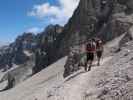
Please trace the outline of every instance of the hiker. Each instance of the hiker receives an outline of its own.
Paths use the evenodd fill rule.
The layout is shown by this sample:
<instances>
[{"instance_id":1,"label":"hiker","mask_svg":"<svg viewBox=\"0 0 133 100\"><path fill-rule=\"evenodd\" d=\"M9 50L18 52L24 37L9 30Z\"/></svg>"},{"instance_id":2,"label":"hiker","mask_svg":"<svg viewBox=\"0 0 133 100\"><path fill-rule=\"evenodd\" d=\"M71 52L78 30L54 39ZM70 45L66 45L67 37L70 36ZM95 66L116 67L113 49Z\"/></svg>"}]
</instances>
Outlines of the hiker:
<instances>
[{"instance_id":1,"label":"hiker","mask_svg":"<svg viewBox=\"0 0 133 100\"><path fill-rule=\"evenodd\" d=\"M100 66L100 59L101 59L104 48L103 47L103 43L101 39L97 39L95 40L96 44L96 53L98 62L97 65Z\"/></svg>"},{"instance_id":2,"label":"hiker","mask_svg":"<svg viewBox=\"0 0 133 100\"><path fill-rule=\"evenodd\" d=\"M94 39L91 39L91 41L90 39L86 45L87 59L87 61L85 67L85 71L90 71L91 69L92 64L94 59L94 57L96 50L96 44ZM89 68L88 66L89 63Z\"/></svg>"}]
</instances>

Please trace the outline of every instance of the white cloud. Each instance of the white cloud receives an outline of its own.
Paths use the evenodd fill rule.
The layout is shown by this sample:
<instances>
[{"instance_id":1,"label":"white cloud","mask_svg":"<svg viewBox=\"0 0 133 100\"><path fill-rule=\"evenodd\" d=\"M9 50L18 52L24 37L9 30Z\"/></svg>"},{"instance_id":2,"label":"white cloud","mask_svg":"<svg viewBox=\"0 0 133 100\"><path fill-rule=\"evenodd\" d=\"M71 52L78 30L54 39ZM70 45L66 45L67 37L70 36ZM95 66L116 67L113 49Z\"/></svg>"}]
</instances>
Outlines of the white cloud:
<instances>
[{"instance_id":1,"label":"white cloud","mask_svg":"<svg viewBox=\"0 0 133 100\"><path fill-rule=\"evenodd\" d=\"M72 15L79 2L79 0L58 0L59 4L59 6L54 6L49 4L51 3L47 3L49 2L39 5L35 5L30 13L29 11L28 14L29 16L33 16L37 17L41 19L46 18L48 17L49 19L49 23L52 24L52 23L55 24L59 24L64 25Z\"/></svg>"},{"instance_id":2,"label":"white cloud","mask_svg":"<svg viewBox=\"0 0 133 100\"><path fill-rule=\"evenodd\" d=\"M27 28L26 32L30 32L35 34L43 31L43 28L33 27L28 29Z\"/></svg>"}]
</instances>

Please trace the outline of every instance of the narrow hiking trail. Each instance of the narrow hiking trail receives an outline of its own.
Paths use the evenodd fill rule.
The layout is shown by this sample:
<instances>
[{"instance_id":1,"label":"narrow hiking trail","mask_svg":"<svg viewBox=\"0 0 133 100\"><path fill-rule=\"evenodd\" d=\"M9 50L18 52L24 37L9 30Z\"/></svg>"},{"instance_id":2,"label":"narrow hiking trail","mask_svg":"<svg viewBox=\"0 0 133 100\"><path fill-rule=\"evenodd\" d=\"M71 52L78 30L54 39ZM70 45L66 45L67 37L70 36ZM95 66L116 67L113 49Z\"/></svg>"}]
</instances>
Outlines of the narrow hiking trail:
<instances>
[{"instance_id":1,"label":"narrow hiking trail","mask_svg":"<svg viewBox=\"0 0 133 100\"><path fill-rule=\"evenodd\" d=\"M49 99L47 100L84 100L84 95L86 90L87 92L87 86L88 88L89 81L91 77L88 77L92 75L90 74L97 73L97 71L103 67L105 63L111 59L113 57L107 57L103 59L101 63L101 66L92 67L91 71L87 72L84 71L84 69L81 69L79 74L81 75L74 75L77 77L73 77L73 75L68 78L71 80L65 79L69 81L65 81L65 83L61 86L56 89L55 90L54 96L49 97ZM96 63L97 62L93 63L96 64Z\"/></svg>"}]
</instances>

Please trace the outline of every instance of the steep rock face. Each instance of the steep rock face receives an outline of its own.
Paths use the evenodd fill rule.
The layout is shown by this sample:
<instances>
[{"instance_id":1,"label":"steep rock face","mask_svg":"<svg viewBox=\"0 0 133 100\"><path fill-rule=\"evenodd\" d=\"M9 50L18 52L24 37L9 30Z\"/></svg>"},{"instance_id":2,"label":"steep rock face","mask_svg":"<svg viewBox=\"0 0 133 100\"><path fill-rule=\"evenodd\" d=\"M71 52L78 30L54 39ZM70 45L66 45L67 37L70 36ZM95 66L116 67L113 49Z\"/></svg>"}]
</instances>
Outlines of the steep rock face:
<instances>
[{"instance_id":1,"label":"steep rock face","mask_svg":"<svg viewBox=\"0 0 133 100\"><path fill-rule=\"evenodd\" d=\"M60 37L64 37L60 39L60 43L59 50L58 48L59 53L57 53L60 57L68 54L70 50L70 47L73 47L77 45L78 45L80 49L80 45L79 44L83 42L81 41L86 41L86 39L94 37L98 37L102 39L105 43L108 41L112 40L117 37L121 36L122 34L126 34L120 42L120 48L122 43L123 44L131 40L132 40L131 34L130 34L129 30L131 29L132 25L132 9L133 3L132 5L132 0L125 1L115 0L81 0L78 7L75 11L73 16L72 17L66 25L63 32ZM128 12L127 14L127 11L130 11L130 13Z\"/></svg>"},{"instance_id":2,"label":"steep rock face","mask_svg":"<svg viewBox=\"0 0 133 100\"><path fill-rule=\"evenodd\" d=\"M127 16L126 14L122 17L115 14L124 13L129 9L127 8L129 8L127 4L130 2L123 3L124 1L123 2L118 0L119 1L113 0L81 0L79 4L72 17L69 21L65 26L64 29L61 27L57 25L53 26L54 25L49 25L44 32L43 32L37 36L38 43L37 45L39 49L37 50L36 51L36 65L33 69L33 71L37 72L44 68L48 65L59 59L59 58L68 54L70 50L69 51L70 47L77 45L80 47L79 44L82 42L86 41L86 39L96 36L101 38L104 42L114 39L114 38L126 33L132 25L129 21L122 22L124 18ZM128 35L126 41L127 41L131 40L129 39ZM122 20L118 20L120 19L121 17ZM63 29L63 33L62 31Z\"/></svg>"},{"instance_id":3,"label":"steep rock face","mask_svg":"<svg viewBox=\"0 0 133 100\"><path fill-rule=\"evenodd\" d=\"M56 45L54 45L54 43L59 35L60 35L63 29L64 28L58 25L50 25L46 27L45 31L41 33L37 36L37 41L38 39L37 44L37 49L35 53L36 54L36 58L35 65L33 69L33 72L36 73L46 67L53 62L54 62L53 56L55 55L56 49Z\"/></svg>"},{"instance_id":4,"label":"steep rock face","mask_svg":"<svg viewBox=\"0 0 133 100\"><path fill-rule=\"evenodd\" d=\"M31 33L24 33L16 38L16 40L12 43L8 45L10 46L5 46L0 48L0 68L10 69L13 65L13 64L20 65L25 63L31 59L30 56L29 58L30 54L32 54L36 55L36 61L32 61L35 63L39 63L37 65L42 67L43 68L44 68L52 62L50 58L52 58L52 56L55 50L55 46L53 44L54 40L55 42L57 37L62 31L63 27L62 27L58 25L49 25L46 29L46 30L36 35L35 35ZM39 53L40 50L40 55Z\"/></svg>"},{"instance_id":5,"label":"steep rock face","mask_svg":"<svg viewBox=\"0 0 133 100\"><path fill-rule=\"evenodd\" d=\"M30 58L23 52L26 50L32 53L34 49L36 44L35 41L35 35L34 35L31 33L25 33L22 35L17 37L17 40L16 38L15 42L12 43L8 46L1 48L0 53L1 51L0 62L0 68L5 68L9 69L10 68L14 65L12 64L18 64L16 65L22 64L29 60Z\"/></svg>"},{"instance_id":6,"label":"steep rock face","mask_svg":"<svg viewBox=\"0 0 133 100\"><path fill-rule=\"evenodd\" d=\"M73 45L79 41L85 40L87 38L93 35L99 31L104 23L108 21L110 15L112 15L112 9L113 11L112 7L113 5L111 1L109 0L106 1L108 2L104 9L104 11L100 11L102 10L101 3L100 5L101 0L81 0L78 7L75 11L74 14L65 27L64 31L63 32L64 38L61 40L60 51L63 51L61 55L63 55L67 53L68 52L68 48L72 45ZM76 38L79 37L79 39ZM104 19L106 20L103 20Z\"/></svg>"},{"instance_id":7,"label":"steep rock face","mask_svg":"<svg viewBox=\"0 0 133 100\"><path fill-rule=\"evenodd\" d=\"M34 35L31 33L24 33L23 35L18 37L14 43L13 43L11 47L13 48L14 61L13 62L17 64L22 64L29 60L28 57L24 52L26 50L32 53L32 51L33 53L36 46L35 35Z\"/></svg>"},{"instance_id":8,"label":"steep rock face","mask_svg":"<svg viewBox=\"0 0 133 100\"><path fill-rule=\"evenodd\" d=\"M65 26L63 32L59 37L60 44L59 48L59 52L61 52L57 54L61 56L68 54L69 50L69 47L76 44L80 41L84 41L86 38L90 38L94 36L97 36L103 39L105 42L111 40L116 37L119 36L125 32L129 29L130 25L129 23L121 22L114 17L112 16L115 14L123 12L128 8L127 4L122 5L120 1L119 2L115 0L81 0L78 7L75 11L72 17L69 21ZM76 38L78 37L79 39ZM129 3L128 1L127 3Z\"/></svg>"}]
</instances>

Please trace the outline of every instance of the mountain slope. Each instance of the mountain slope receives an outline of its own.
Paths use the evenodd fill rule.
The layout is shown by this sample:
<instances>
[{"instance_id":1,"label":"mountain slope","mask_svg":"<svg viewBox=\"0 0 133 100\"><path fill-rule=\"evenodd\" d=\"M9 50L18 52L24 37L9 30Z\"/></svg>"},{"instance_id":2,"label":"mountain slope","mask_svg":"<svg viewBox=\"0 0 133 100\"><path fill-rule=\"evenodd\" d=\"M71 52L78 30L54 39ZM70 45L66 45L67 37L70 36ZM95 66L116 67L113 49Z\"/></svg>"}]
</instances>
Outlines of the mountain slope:
<instances>
[{"instance_id":1,"label":"mountain slope","mask_svg":"<svg viewBox=\"0 0 133 100\"><path fill-rule=\"evenodd\" d=\"M52 94L51 89L53 92L56 92L52 90L53 88L58 89L58 85L59 87L66 84L70 85L70 87L68 87L66 85L66 89L63 89L67 92L71 89L72 91L70 93L71 95L75 95L77 94L72 94L76 89L80 90L81 87L82 89L84 85L81 85L84 84L86 84L88 75L88 73L87 73L84 75L79 76L73 79L69 79L74 76L74 75L71 76L66 79L63 79L63 71L64 71L63 67L65 63L66 59L66 57L65 57L54 64L45 69L36 75L32 77L26 81L20 84L14 88L10 90L0 93L0 99L5 100L35 100L33 99L38 98L40 100L48 99L50 97L54 95L54 94ZM69 94L62 94L67 97L66 98L70 96L71 98L71 99L68 100L72 100L72 98ZM78 72L75 75L79 73L82 72L80 73L84 72L82 70ZM79 82L81 81L82 84L80 84L76 83ZM107 59L103 62L107 62L105 61L110 59ZM75 84L77 84L77 86L76 88ZM80 85L80 88L78 88L79 87ZM71 88L69 89L67 88ZM17 96L16 94L17 92ZM74 85L74 88L73 86ZM80 95L80 92L79 93Z\"/></svg>"},{"instance_id":2,"label":"mountain slope","mask_svg":"<svg viewBox=\"0 0 133 100\"><path fill-rule=\"evenodd\" d=\"M66 57L65 57L54 64L50 66L44 70L37 74L25 81L15 87L14 88L0 93L0 99L3 100L24 100L28 99L29 100L28 98L34 98L30 100L34 100L35 97L39 95L43 96L43 94L47 94L48 89L52 87L57 85L58 83L59 85L61 81L62 83L63 77L62 75L64 70L63 67L65 63L66 59ZM39 92L42 91L41 93Z\"/></svg>"},{"instance_id":3,"label":"mountain slope","mask_svg":"<svg viewBox=\"0 0 133 100\"><path fill-rule=\"evenodd\" d=\"M0 93L0 99L5 100L36 100L36 98L40 100L85 100L109 99L112 100L126 100L132 98L132 69L132 55L133 43L126 43L129 41L133 40L133 13L133 4L132 0L80 0L79 6L75 11L72 17L69 21L64 28L57 25L49 25L44 32L41 33L36 36L30 33L18 37L15 42L6 47L0 51L0 68L4 68L7 73L4 77L8 77L3 79L1 82L5 81L0 85L7 84L6 80L11 79L7 76L13 76L13 80L14 78L16 87L14 88ZM92 71L85 73L81 70L73 74L65 79L63 79L64 66L66 62L66 57L61 59L57 61L60 58L68 55L71 47L75 47L80 48L80 44L84 43L89 38L91 38L95 36L101 38L105 43L113 39L113 42L108 43L104 55L109 56L109 58L105 58L102 66L93 68ZM32 67L34 74L37 73L35 76L29 77L32 73ZM112 60L108 53L112 53ZM13 70L9 70L13 65L14 69ZM20 79L22 83L18 84ZM56 61L57 62L51 65L49 65ZM2 90L4 86L0 86ZM14 67L17 63L17 68ZM33 56L30 56L32 52ZM47 68L42 71L43 68ZM7 86L11 83L9 82ZM28 78L28 80L24 80ZM41 71L40 73L37 72Z\"/></svg>"},{"instance_id":4,"label":"mountain slope","mask_svg":"<svg viewBox=\"0 0 133 100\"><path fill-rule=\"evenodd\" d=\"M80 2L72 17L64 27L64 28L58 25L49 25L46 29L46 30L37 35L36 36L30 33L25 33L21 36L18 36L18 37L15 42L6 47L1 50L0 51L1 55L0 56L0 68L4 69L4 71L6 71L15 65L20 66L18 65L24 64L28 62L32 59L34 61L30 61L34 64L31 65L33 66L25 65L30 67L34 74L40 71L44 68L45 68L52 63L65 56L68 55L69 51L70 51L70 47L77 45L78 47L81 42L84 42L89 38L96 36L100 37L105 43L108 41L120 36L124 34L127 34L121 39L120 44L124 45L122 44L133 39L132 32L128 32L132 27L133 20L132 19L132 12L129 13L131 14L127 14L125 10L130 9L131 12L132 8L132 1L130 0L127 1L123 0L123 2L118 1L114 0L106 0L105 4L102 3L102 0L80 0ZM26 51L33 53L34 57L34 58L28 56Z\"/></svg>"},{"instance_id":5,"label":"mountain slope","mask_svg":"<svg viewBox=\"0 0 133 100\"><path fill-rule=\"evenodd\" d=\"M133 69L133 65L132 67L133 61L133 42L129 42L131 43L127 43L125 47L118 53L114 54L114 56L108 58L104 58L105 61L108 61L102 64L102 66L92 68L91 72L83 73L74 78L71 78L71 80L67 81L62 85L54 90L54 95L48 98L50 99L47 100L132 100L133 96L132 97L133 91L133 86L132 88L133 82L133 73L132 75Z\"/></svg>"},{"instance_id":6,"label":"mountain slope","mask_svg":"<svg viewBox=\"0 0 133 100\"><path fill-rule=\"evenodd\" d=\"M63 84L58 88L56 88L55 92L54 90L54 95L48 98L48 100L57 100L55 99L59 100L57 99L62 100L62 99L65 100L83 100L83 95L85 94L83 94L86 90L89 84L89 80L91 80L91 77L90 76L94 73L95 73L100 69L101 69L100 67L103 67L101 66L98 68L97 67L91 68L93 69L89 72L87 72L85 73L82 69L80 73L76 73L72 75L65 80L64 84ZM106 57L108 58L104 58L102 62L102 64L104 64L112 58L110 57ZM75 75L76 74L78 75Z\"/></svg>"},{"instance_id":7,"label":"mountain slope","mask_svg":"<svg viewBox=\"0 0 133 100\"><path fill-rule=\"evenodd\" d=\"M102 100L100 99L109 100L132 100L133 89L132 84L133 86L133 73L132 75L133 69L133 65L132 67L133 61L133 42L127 42L120 52L116 53L115 53L111 56L103 58L101 67L96 66L92 67L92 70L88 72L84 72L83 69L80 70L71 75L65 79L63 79L63 73L64 69L63 66L64 66L67 59L67 57L63 58L58 61L32 77L18 85L14 88L0 93L0 99L3 100ZM113 40L112 43L114 42Z\"/></svg>"}]
</instances>

